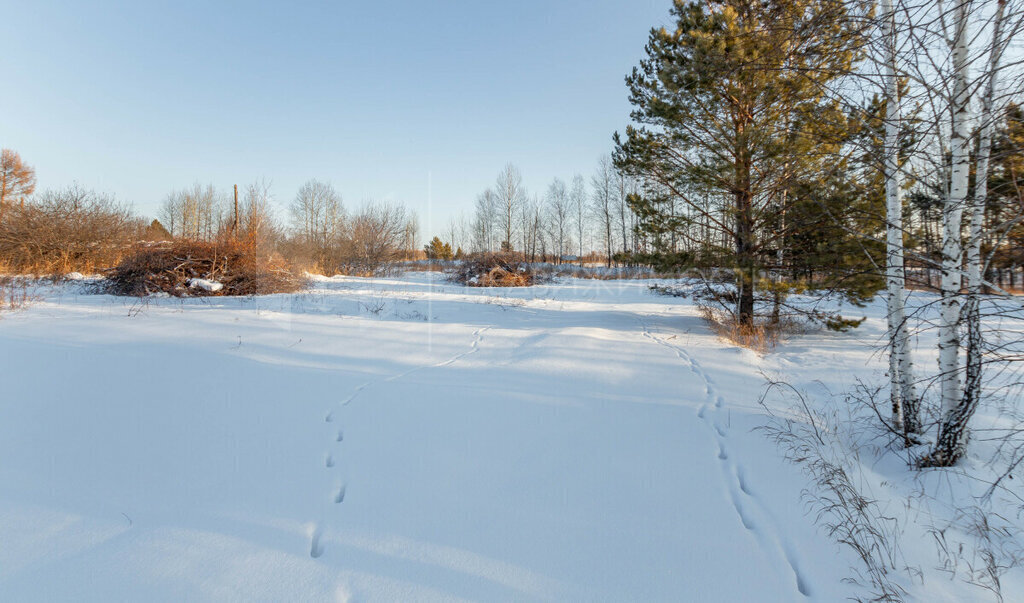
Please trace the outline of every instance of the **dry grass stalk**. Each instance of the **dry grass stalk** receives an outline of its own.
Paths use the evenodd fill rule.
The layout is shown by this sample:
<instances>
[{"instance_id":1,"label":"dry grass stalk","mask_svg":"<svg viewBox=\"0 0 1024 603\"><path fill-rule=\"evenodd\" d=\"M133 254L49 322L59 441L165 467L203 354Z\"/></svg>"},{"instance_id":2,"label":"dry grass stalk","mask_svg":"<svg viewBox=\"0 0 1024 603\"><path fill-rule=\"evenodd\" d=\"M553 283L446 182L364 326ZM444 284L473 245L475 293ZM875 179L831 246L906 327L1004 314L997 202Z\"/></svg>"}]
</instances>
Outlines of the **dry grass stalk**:
<instances>
[{"instance_id":1,"label":"dry grass stalk","mask_svg":"<svg viewBox=\"0 0 1024 603\"><path fill-rule=\"evenodd\" d=\"M730 314L718 312L707 306L698 306L700 315L718 336L735 344L760 353L765 353L774 349L785 336L799 333L803 331L803 327L797 322L790 320L782 320L774 323L769 319L757 321L752 325L743 325Z\"/></svg>"},{"instance_id":2,"label":"dry grass stalk","mask_svg":"<svg viewBox=\"0 0 1024 603\"><path fill-rule=\"evenodd\" d=\"M4 276L0 278L0 310L16 311L26 308L36 297L29 291L28 280L21 277Z\"/></svg>"}]
</instances>

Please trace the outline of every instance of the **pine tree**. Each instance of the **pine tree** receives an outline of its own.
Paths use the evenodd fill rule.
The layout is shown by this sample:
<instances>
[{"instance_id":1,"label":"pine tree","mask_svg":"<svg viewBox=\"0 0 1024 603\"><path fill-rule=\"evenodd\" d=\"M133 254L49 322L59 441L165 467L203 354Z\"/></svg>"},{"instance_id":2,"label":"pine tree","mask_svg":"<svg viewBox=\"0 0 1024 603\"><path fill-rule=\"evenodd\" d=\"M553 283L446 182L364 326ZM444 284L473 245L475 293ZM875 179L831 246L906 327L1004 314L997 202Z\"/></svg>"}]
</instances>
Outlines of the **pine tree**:
<instances>
[{"instance_id":1,"label":"pine tree","mask_svg":"<svg viewBox=\"0 0 1024 603\"><path fill-rule=\"evenodd\" d=\"M435 236L424 248L427 258L433 260L451 260L453 256L450 243L443 242L439 237Z\"/></svg>"},{"instance_id":2,"label":"pine tree","mask_svg":"<svg viewBox=\"0 0 1024 603\"><path fill-rule=\"evenodd\" d=\"M733 269L737 289L734 315L740 326L754 324L755 282L779 260L779 251L796 226L786 213L799 200L792 193L798 185L820 178L835 162L835 138L844 136L848 126L839 105L822 96L830 83L850 69L857 40L842 0L797 0L753 3L739 0L676 1L671 13L675 20L675 29L652 29L644 58L626 79L634 109L631 116L640 127L627 127L624 139L616 134L615 163L620 169L658 184L658 195L633 195L629 203L642 219L640 227L692 236L688 229L696 215L710 228L710 236L698 242L720 266ZM688 210L682 217L673 209L677 201Z\"/></svg>"},{"instance_id":3,"label":"pine tree","mask_svg":"<svg viewBox=\"0 0 1024 603\"><path fill-rule=\"evenodd\" d=\"M154 219L146 229L144 236L147 241L159 241L172 240L173 238L169 231L163 226L158 219Z\"/></svg>"}]
</instances>

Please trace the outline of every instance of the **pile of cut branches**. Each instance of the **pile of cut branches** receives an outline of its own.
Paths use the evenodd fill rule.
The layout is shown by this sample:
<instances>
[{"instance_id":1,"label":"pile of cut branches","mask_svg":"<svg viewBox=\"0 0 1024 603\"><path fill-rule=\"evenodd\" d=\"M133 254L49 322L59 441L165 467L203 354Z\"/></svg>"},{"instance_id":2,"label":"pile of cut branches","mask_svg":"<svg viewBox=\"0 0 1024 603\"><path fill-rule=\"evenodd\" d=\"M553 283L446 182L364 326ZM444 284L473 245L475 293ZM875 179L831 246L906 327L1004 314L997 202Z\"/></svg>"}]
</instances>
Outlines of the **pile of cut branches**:
<instances>
[{"instance_id":1,"label":"pile of cut branches","mask_svg":"<svg viewBox=\"0 0 1024 603\"><path fill-rule=\"evenodd\" d=\"M521 260L518 255L510 253L484 253L471 256L465 260L455 269L451 275L452 280L463 285L482 287L521 287L534 285L538 275L529 264Z\"/></svg>"},{"instance_id":2,"label":"pile of cut branches","mask_svg":"<svg viewBox=\"0 0 1024 603\"><path fill-rule=\"evenodd\" d=\"M304 279L294 272L282 258L262 252L247 243L233 241L219 242L176 241L163 243L138 245L134 251L106 274L105 291L115 295L138 296L165 294L178 297L193 296L244 296L297 291L304 286Z\"/></svg>"}]
</instances>

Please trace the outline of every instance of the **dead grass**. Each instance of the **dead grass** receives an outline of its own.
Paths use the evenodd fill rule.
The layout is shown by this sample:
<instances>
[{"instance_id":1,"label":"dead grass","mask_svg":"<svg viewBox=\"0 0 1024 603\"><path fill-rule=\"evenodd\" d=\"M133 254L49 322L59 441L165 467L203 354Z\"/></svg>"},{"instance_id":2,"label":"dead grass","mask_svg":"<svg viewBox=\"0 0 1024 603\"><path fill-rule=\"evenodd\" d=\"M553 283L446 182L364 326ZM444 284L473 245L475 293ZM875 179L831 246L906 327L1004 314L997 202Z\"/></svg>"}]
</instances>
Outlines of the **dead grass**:
<instances>
[{"instance_id":1,"label":"dead grass","mask_svg":"<svg viewBox=\"0 0 1024 603\"><path fill-rule=\"evenodd\" d=\"M22 277L10 276L4 276L0 278L0 310L7 311L15 311L23 309L30 305L37 297L29 290L28 279Z\"/></svg>"},{"instance_id":2,"label":"dead grass","mask_svg":"<svg viewBox=\"0 0 1024 603\"><path fill-rule=\"evenodd\" d=\"M742 347L747 348L759 353L766 353L774 349L780 341L790 336L806 332L806 326L792 319L783 318L777 322L773 322L768 318L757 319L753 325L743 325L730 313L715 310L709 306L698 305L698 311L702 319L706 321L714 332L720 337Z\"/></svg>"},{"instance_id":3,"label":"dead grass","mask_svg":"<svg viewBox=\"0 0 1024 603\"><path fill-rule=\"evenodd\" d=\"M114 295L142 296L161 293L179 297L190 296L231 296L294 292L302 289L306 282L280 257L259 250L256 246L234 241L216 242L176 241L176 242L140 245L118 265L107 273L106 290ZM194 279L201 279L220 284L221 288L214 290L201 288Z\"/></svg>"}]
</instances>

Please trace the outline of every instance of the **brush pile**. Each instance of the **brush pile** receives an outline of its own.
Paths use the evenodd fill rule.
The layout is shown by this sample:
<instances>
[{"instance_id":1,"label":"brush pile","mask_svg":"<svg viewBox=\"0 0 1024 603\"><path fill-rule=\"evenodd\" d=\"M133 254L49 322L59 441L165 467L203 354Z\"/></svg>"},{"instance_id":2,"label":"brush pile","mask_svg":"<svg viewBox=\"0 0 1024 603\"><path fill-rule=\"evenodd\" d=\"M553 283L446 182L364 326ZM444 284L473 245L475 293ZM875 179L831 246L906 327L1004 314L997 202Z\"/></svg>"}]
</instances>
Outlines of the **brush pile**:
<instances>
[{"instance_id":1,"label":"brush pile","mask_svg":"<svg viewBox=\"0 0 1024 603\"><path fill-rule=\"evenodd\" d=\"M452 280L463 285L481 287L522 287L534 285L538 276L530 265L522 260L518 255L509 253L486 253L471 256L459 264L451 275Z\"/></svg>"},{"instance_id":2,"label":"brush pile","mask_svg":"<svg viewBox=\"0 0 1024 603\"><path fill-rule=\"evenodd\" d=\"M294 292L304 287L304 279L294 272L286 262L278 256L261 251L246 243L232 241L220 242L174 241L174 242L142 244L106 274L105 290L111 294L129 296L143 296L164 294L177 297L200 296L239 296Z\"/></svg>"}]
</instances>

